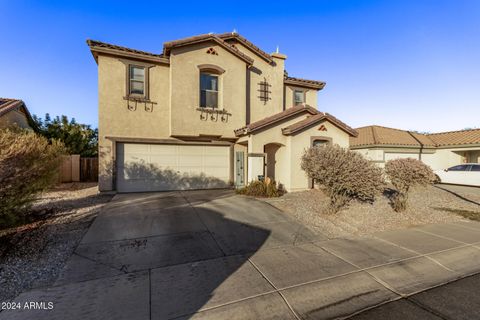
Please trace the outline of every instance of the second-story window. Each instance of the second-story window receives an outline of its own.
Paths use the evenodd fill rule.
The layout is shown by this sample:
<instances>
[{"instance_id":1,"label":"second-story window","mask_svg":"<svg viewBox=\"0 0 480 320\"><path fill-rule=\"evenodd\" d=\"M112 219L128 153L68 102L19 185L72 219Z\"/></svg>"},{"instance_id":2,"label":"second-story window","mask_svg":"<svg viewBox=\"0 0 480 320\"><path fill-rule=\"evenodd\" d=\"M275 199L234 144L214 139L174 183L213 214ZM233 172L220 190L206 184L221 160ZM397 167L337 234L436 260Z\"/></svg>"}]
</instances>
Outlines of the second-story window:
<instances>
[{"instance_id":1,"label":"second-story window","mask_svg":"<svg viewBox=\"0 0 480 320\"><path fill-rule=\"evenodd\" d=\"M202 72L200 74L200 107L218 108L218 76L210 73Z\"/></svg>"},{"instance_id":2,"label":"second-story window","mask_svg":"<svg viewBox=\"0 0 480 320\"><path fill-rule=\"evenodd\" d=\"M302 90L294 90L294 105L297 105L305 103L305 92Z\"/></svg>"},{"instance_id":3,"label":"second-story window","mask_svg":"<svg viewBox=\"0 0 480 320\"><path fill-rule=\"evenodd\" d=\"M132 95L145 96L145 67L130 65L129 68L129 95Z\"/></svg>"}]
</instances>

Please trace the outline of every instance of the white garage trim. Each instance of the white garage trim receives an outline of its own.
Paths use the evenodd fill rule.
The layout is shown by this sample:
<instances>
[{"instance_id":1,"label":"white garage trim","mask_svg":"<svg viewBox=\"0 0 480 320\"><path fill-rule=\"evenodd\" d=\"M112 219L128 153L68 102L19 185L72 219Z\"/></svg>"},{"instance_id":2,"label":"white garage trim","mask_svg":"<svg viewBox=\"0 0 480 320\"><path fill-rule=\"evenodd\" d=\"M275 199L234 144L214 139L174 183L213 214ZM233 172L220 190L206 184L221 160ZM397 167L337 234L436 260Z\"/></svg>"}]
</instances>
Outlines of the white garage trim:
<instances>
[{"instance_id":1,"label":"white garage trim","mask_svg":"<svg viewBox=\"0 0 480 320\"><path fill-rule=\"evenodd\" d=\"M230 146L168 144L128 143L117 142L116 147L116 186L118 192L133 192L156 191L206 189L223 188L230 186L231 174L231 150Z\"/></svg>"}]
</instances>

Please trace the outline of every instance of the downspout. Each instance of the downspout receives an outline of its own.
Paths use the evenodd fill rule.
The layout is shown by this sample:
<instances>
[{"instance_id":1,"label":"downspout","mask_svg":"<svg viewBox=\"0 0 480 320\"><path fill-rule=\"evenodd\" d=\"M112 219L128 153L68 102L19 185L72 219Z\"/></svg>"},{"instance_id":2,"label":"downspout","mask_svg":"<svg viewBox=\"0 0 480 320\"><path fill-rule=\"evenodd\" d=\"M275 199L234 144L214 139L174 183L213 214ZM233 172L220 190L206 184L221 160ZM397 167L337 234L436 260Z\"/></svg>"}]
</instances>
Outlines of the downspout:
<instances>
[{"instance_id":1,"label":"downspout","mask_svg":"<svg viewBox=\"0 0 480 320\"><path fill-rule=\"evenodd\" d=\"M251 104L250 106L251 100L251 74L250 67L247 66L246 71L246 120L246 125L250 124L251 114Z\"/></svg>"},{"instance_id":2,"label":"downspout","mask_svg":"<svg viewBox=\"0 0 480 320\"><path fill-rule=\"evenodd\" d=\"M416 138L410 131L407 131L412 137L413 138L420 144L419 158L420 162L422 159L422 155L424 146L421 142L421 141Z\"/></svg>"}]
</instances>

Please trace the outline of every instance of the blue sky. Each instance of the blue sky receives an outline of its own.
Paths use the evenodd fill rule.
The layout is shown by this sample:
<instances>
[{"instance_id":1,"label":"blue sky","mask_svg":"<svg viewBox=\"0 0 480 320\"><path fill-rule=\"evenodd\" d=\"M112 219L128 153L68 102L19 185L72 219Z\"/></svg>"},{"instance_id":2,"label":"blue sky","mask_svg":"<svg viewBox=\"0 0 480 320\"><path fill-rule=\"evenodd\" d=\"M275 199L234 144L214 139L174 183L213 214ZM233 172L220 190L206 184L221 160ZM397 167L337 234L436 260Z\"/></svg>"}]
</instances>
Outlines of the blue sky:
<instances>
[{"instance_id":1,"label":"blue sky","mask_svg":"<svg viewBox=\"0 0 480 320\"><path fill-rule=\"evenodd\" d=\"M89 38L152 52L161 52L163 42L202 33L231 31L235 29L267 52L273 52L278 44L282 53L288 55L287 68L289 75L327 81L327 86L319 94L319 109L333 114L353 127L375 124L405 129L434 132L480 126L480 0L422 0L346 1L340 0L307 2L301 1L234 2L140 1L0 1L0 96L24 99L32 113L42 116L47 112L53 115L65 114L82 122L97 126L97 68L84 40Z\"/></svg>"}]
</instances>

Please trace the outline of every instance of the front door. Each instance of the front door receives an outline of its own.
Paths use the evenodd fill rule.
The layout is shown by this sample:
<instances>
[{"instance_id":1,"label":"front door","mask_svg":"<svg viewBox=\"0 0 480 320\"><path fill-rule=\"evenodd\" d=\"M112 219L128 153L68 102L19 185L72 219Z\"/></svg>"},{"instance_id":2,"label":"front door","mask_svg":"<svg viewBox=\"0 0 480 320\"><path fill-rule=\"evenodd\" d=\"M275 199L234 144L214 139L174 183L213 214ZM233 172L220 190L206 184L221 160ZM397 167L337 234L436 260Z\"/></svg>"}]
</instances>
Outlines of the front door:
<instances>
[{"instance_id":1,"label":"front door","mask_svg":"<svg viewBox=\"0 0 480 320\"><path fill-rule=\"evenodd\" d=\"M235 182L236 186L244 186L244 152L242 151L237 151L236 154L236 175Z\"/></svg>"}]
</instances>

